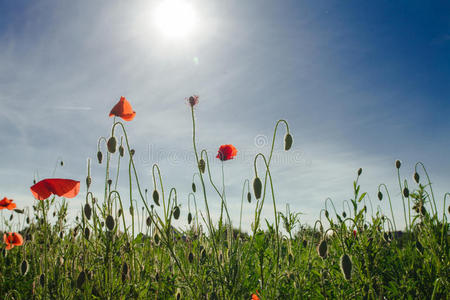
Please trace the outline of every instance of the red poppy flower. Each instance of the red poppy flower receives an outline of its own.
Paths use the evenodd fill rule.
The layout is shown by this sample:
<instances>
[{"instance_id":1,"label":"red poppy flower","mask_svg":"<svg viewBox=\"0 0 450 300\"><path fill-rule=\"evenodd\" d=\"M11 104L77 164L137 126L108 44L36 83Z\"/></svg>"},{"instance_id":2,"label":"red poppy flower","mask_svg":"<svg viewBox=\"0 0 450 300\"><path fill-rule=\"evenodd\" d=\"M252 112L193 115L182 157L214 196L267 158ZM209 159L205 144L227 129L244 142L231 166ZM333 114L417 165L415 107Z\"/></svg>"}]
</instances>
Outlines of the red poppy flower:
<instances>
[{"instance_id":1,"label":"red poppy flower","mask_svg":"<svg viewBox=\"0 0 450 300\"><path fill-rule=\"evenodd\" d=\"M353 230L353 235L356 239L357 233L357 231L355 230Z\"/></svg>"},{"instance_id":2,"label":"red poppy flower","mask_svg":"<svg viewBox=\"0 0 450 300\"><path fill-rule=\"evenodd\" d=\"M23 245L23 237L18 233L14 232L10 232L4 234L3 238L6 245L6 250L10 250L11 249L15 246L19 246Z\"/></svg>"},{"instance_id":3,"label":"red poppy flower","mask_svg":"<svg viewBox=\"0 0 450 300\"><path fill-rule=\"evenodd\" d=\"M233 159L237 154L237 150L233 145L229 144L230 145L221 145L218 151L218 153L216 157L223 161L230 160L228 159Z\"/></svg>"},{"instance_id":4,"label":"red poppy flower","mask_svg":"<svg viewBox=\"0 0 450 300\"><path fill-rule=\"evenodd\" d=\"M33 195L36 199L41 200L47 199L52 194L63 197L70 198L74 198L78 194L80 187L80 182L78 181L67 179L60 179L56 178L54 179L45 179L40 181L31 187L30 188Z\"/></svg>"},{"instance_id":5,"label":"red poppy flower","mask_svg":"<svg viewBox=\"0 0 450 300\"><path fill-rule=\"evenodd\" d=\"M110 117L113 116L117 116L121 118L126 121L130 121L134 118L136 113L132 108L131 104L127 101L125 97L122 96L119 101L112 109L109 115Z\"/></svg>"},{"instance_id":6,"label":"red poppy flower","mask_svg":"<svg viewBox=\"0 0 450 300\"><path fill-rule=\"evenodd\" d=\"M15 208L16 208L16 204L11 202L13 202L13 200L11 199L9 199L5 197L1 200L0 201L0 210L5 209L11 210Z\"/></svg>"},{"instance_id":7,"label":"red poppy flower","mask_svg":"<svg viewBox=\"0 0 450 300\"><path fill-rule=\"evenodd\" d=\"M260 300L260 299L257 294L252 294L251 297L252 297L251 300ZM257 290L256 293L258 293Z\"/></svg>"},{"instance_id":8,"label":"red poppy flower","mask_svg":"<svg viewBox=\"0 0 450 300\"><path fill-rule=\"evenodd\" d=\"M190 96L187 100L187 101L191 107L196 106L194 105L198 104L199 100L198 101L199 97L198 95L192 95L194 96Z\"/></svg>"}]
</instances>

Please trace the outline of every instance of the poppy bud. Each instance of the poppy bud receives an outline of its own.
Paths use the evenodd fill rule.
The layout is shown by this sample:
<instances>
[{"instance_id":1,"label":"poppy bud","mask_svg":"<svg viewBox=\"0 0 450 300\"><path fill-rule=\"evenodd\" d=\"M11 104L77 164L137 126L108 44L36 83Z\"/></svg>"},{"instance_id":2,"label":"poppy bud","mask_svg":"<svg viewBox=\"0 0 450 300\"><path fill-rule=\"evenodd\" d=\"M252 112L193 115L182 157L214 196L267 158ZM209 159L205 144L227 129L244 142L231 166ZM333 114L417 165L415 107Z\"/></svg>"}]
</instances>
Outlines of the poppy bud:
<instances>
[{"instance_id":1,"label":"poppy bud","mask_svg":"<svg viewBox=\"0 0 450 300\"><path fill-rule=\"evenodd\" d=\"M327 254L327 242L324 240L322 240L319 245L317 249L319 255L322 259L326 258Z\"/></svg>"},{"instance_id":2,"label":"poppy bud","mask_svg":"<svg viewBox=\"0 0 450 300\"><path fill-rule=\"evenodd\" d=\"M30 222L30 218L28 216L26 219L26 223L29 224Z\"/></svg>"},{"instance_id":3,"label":"poppy bud","mask_svg":"<svg viewBox=\"0 0 450 300\"><path fill-rule=\"evenodd\" d=\"M194 256L192 252L190 252L188 256L188 259L189 263L192 263L194 259Z\"/></svg>"},{"instance_id":4,"label":"poppy bud","mask_svg":"<svg viewBox=\"0 0 450 300\"><path fill-rule=\"evenodd\" d=\"M419 184L420 177L418 173L416 171L413 176L414 179L417 184Z\"/></svg>"},{"instance_id":5,"label":"poppy bud","mask_svg":"<svg viewBox=\"0 0 450 300\"><path fill-rule=\"evenodd\" d=\"M60 239L63 239L64 235L64 233L62 230L59 234Z\"/></svg>"},{"instance_id":6,"label":"poppy bud","mask_svg":"<svg viewBox=\"0 0 450 300\"><path fill-rule=\"evenodd\" d=\"M178 220L178 219L180 215L180 210L179 206L175 206L173 214L175 219Z\"/></svg>"},{"instance_id":7,"label":"poppy bud","mask_svg":"<svg viewBox=\"0 0 450 300\"><path fill-rule=\"evenodd\" d=\"M106 227L111 231L113 230L115 226L115 222L113 217L110 215L108 215L106 219Z\"/></svg>"},{"instance_id":8,"label":"poppy bud","mask_svg":"<svg viewBox=\"0 0 450 300\"><path fill-rule=\"evenodd\" d=\"M188 217L188 224L191 224L192 220L192 215L189 211L188 215L187 219Z\"/></svg>"},{"instance_id":9,"label":"poppy bud","mask_svg":"<svg viewBox=\"0 0 450 300\"><path fill-rule=\"evenodd\" d=\"M285 136L284 142L285 142L284 146L286 151L287 151L291 148L293 141L293 139L291 135L289 134L291 133L287 133Z\"/></svg>"},{"instance_id":10,"label":"poppy bud","mask_svg":"<svg viewBox=\"0 0 450 300\"><path fill-rule=\"evenodd\" d=\"M306 247L307 245L307 240L305 239L303 239L302 243L303 247Z\"/></svg>"},{"instance_id":11,"label":"poppy bud","mask_svg":"<svg viewBox=\"0 0 450 300\"><path fill-rule=\"evenodd\" d=\"M44 287L45 283L45 275L43 274L41 274L39 278L39 282L42 287Z\"/></svg>"},{"instance_id":12,"label":"poppy bud","mask_svg":"<svg viewBox=\"0 0 450 300\"><path fill-rule=\"evenodd\" d=\"M156 245L159 245L160 239L159 234L155 233L154 237L154 241Z\"/></svg>"},{"instance_id":13,"label":"poppy bud","mask_svg":"<svg viewBox=\"0 0 450 300\"><path fill-rule=\"evenodd\" d=\"M86 275L84 271L81 271L79 275L78 274L77 283L77 288L80 289L81 289L85 281L86 277Z\"/></svg>"},{"instance_id":14,"label":"poppy bud","mask_svg":"<svg viewBox=\"0 0 450 300\"><path fill-rule=\"evenodd\" d=\"M450 206L449 204L448 209L449 215L450 213Z\"/></svg>"},{"instance_id":15,"label":"poppy bud","mask_svg":"<svg viewBox=\"0 0 450 300\"><path fill-rule=\"evenodd\" d=\"M108 179L107 182L107 183L110 189L112 183L112 179Z\"/></svg>"},{"instance_id":16,"label":"poppy bud","mask_svg":"<svg viewBox=\"0 0 450 300\"><path fill-rule=\"evenodd\" d=\"M25 213L24 212L24 210L22 209L14 209L15 212L21 214Z\"/></svg>"},{"instance_id":17,"label":"poppy bud","mask_svg":"<svg viewBox=\"0 0 450 300\"><path fill-rule=\"evenodd\" d=\"M192 183L192 190L195 194L196 190L196 186L195 183Z\"/></svg>"},{"instance_id":18,"label":"poppy bud","mask_svg":"<svg viewBox=\"0 0 450 300\"><path fill-rule=\"evenodd\" d=\"M362 173L362 168L359 168L357 173L359 177Z\"/></svg>"},{"instance_id":19,"label":"poppy bud","mask_svg":"<svg viewBox=\"0 0 450 300\"><path fill-rule=\"evenodd\" d=\"M379 191L378 194L378 199L381 201L383 199L383 195L381 191Z\"/></svg>"},{"instance_id":20,"label":"poppy bud","mask_svg":"<svg viewBox=\"0 0 450 300\"><path fill-rule=\"evenodd\" d=\"M129 211L130 211L130 215L134 215L134 207L132 206L130 206Z\"/></svg>"},{"instance_id":21,"label":"poppy bud","mask_svg":"<svg viewBox=\"0 0 450 300\"><path fill-rule=\"evenodd\" d=\"M249 191L247 194L247 200L250 204L251 202L251 194Z\"/></svg>"},{"instance_id":22,"label":"poppy bud","mask_svg":"<svg viewBox=\"0 0 450 300\"><path fill-rule=\"evenodd\" d=\"M102 156L103 156L101 151L98 151L97 154L98 163L101 164L102 162Z\"/></svg>"},{"instance_id":23,"label":"poppy bud","mask_svg":"<svg viewBox=\"0 0 450 300\"><path fill-rule=\"evenodd\" d=\"M254 192L256 199L260 199L261 195L262 185L261 179L260 181L259 177L255 177L254 181L253 182L253 186Z\"/></svg>"},{"instance_id":24,"label":"poppy bud","mask_svg":"<svg viewBox=\"0 0 450 300\"><path fill-rule=\"evenodd\" d=\"M153 200L157 206L160 206L159 199L159 194L157 190L155 189L153 192L153 196L152 194Z\"/></svg>"},{"instance_id":25,"label":"poppy bud","mask_svg":"<svg viewBox=\"0 0 450 300\"><path fill-rule=\"evenodd\" d=\"M123 279L126 279L128 277L129 271L128 265L125 261L122 266L122 281L126 281Z\"/></svg>"},{"instance_id":26,"label":"poppy bud","mask_svg":"<svg viewBox=\"0 0 450 300\"><path fill-rule=\"evenodd\" d=\"M29 268L29 264L28 264L27 260L23 260L21 264L21 272L22 276L25 276L27 273Z\"/></svg>"},{"instance_id":27,"label":"poppy bud","mask_svg":"<svg viewBox=\"0 0 450 300\"><path fill-rule=\"evenodd\" d=\"M206 251L207 250L203 249L201 251L201 262L203 263L206 259Z\"/></svg>"},{"instance_id":28,"label":"poppy bud","mask_svg":"<svg viewBox=\"0 0 450 300\"><path fill-rule=\"evenodd\" d=\"M204 173L205 172L205 168L206 166L205 162L203 158L201 158L198 164L199 169L201 173Z\"/></svg>"},{"instance_id":29,"label":"poppy bud","mask_svg":"<svg viewBox=\"0 0 450 300\"><path fill-rule=\"evenodd\" d=\"M401 166L401 161L400 160L396 160L395 165L398 170Z\"/></svg>"},{"instance_id":30,"label":"poppy bud","mask_svg":"<svg viewBox=\"0 0 450 300\"><path fill-rule=\"evenodd\" d=\"M346 280L350 280L351 279L352 263L350 257L346 254L344 254L341 256L340 263L341 270Z\"/></svg>"},{"instance_id":31,"label":"poppy bud","mask_svg":"<svg viewBox=\"0 0 450 300\"><path fill-rule=\"evenodd\" d=\"M84 207L84 211L85 217L88 219L86 220L90 220L92 211L91 208L91 207L87 202Z\"/></svg>"},{"instance_id":32,"label":"poppy bud","mask_svg":"<svg viewBox=\"0 0 450 300\"><path fill-rule=\"evenodd\" d=\"M89 189L89 188L91 184L91 178L92 177L88 176L86 178L86 185L88 189Z\"/></svg>"},{"instance_id":33,"label":"poppy bud","mask_svg":"<svg viewBox=\"0 0 450 300\"><path fill-rule=\"evenodd\" d=\"M328 210L325 210L325 214L326 218L329 218L329 214Z\"/></svg>"},{"instance_id":34,"label":"poppy bud","mask_svg":"<svg viewBox=\"0 0 450 300\"><path fill-rule=\"evenodd\" d=\"M132 148L130 151L131 156L134 156L135 152L134 148L133 150Z\"/></svg>"},{"instance_id":35,"label":"poppy bud","mask_svg":"<svg viewBox=\"0 0 450 300\"><path fill-rule=\"evenodd\" d=\"M109 152L111 153L115 153L116 151L117 141L115 137L113 136L109 138L107 142L107 147Z\"/></svg>"},{"instance_id":36,"label":"poppy bud","mask_svg":"<svg viewBox=\"0 0 450 300\"><path fill-rule=\"evenodd\" d=\"M11 214L9 219L11 222L13 218L13 214Z\"/></svg>"},{"instance_id":37,"label":"poppy bud","mask_svg":"<svg viewBox=\"0 0 450 300\"><path fill-rule=\"evenodd\" d=\"M88 227L86 227L84 231L84 235L87 241L88 240L89 240L90 235L90 231Z\"/></svg>"},{"instance_id":38,"label":"poppy bud","mask_svg":"<svg viewBox=\"0 0 450 300\"><path fill-rule=\"evenodd\" d=\"M118 217L120 218L122 215L122 211L121 207L118 211Z\"/></svg>"},{"instance_id":39,"label":"poppy bud","mask_svg":"<svg viewBox=\"0 0 450 300\"><path fill-rule=\"evenodd\" d=\"M124 148L121 144L119 147L119 154L122 158L124 155Z\"/></svg>"},{"instance_id":40,"label":"poppy bud","mask_svg":"<svg viewBox=\"0 0 450 300\"><path fill-rule=\"evenodd\" d=\"M151 226L151 218L149 217L147 217L146 221L146 225L149 226Z\"/></svg>"},{"instance_id":41,"label":"poppy bud","mask_svg":"<svg viewBox=\"0 0 450 300\"><path fill-rule=\"evenodd\" d=\"M409 196L409 190L406 186L403 190L403 193L404 197L408 198Z\"/></svg>"},{"instance_id":42,"label":"poppy bud","mask_svg":"<svg viewBox=\"0 0 450 300\"><path fill-rule=\"evenodd\" d=\"M342 214L343 217L346 218L346 213L345 210Z\"/></svg>"},{"instance_id":43,"label":"poppy bud","mask_svg":"<svg viewBox=\"0 0 450 300\"><path fill-rule=\"evenodd\" d=\"M65 164L63 163L65 162L61 161L60 162L61 167Z\"/></svg>"}]
</instances>

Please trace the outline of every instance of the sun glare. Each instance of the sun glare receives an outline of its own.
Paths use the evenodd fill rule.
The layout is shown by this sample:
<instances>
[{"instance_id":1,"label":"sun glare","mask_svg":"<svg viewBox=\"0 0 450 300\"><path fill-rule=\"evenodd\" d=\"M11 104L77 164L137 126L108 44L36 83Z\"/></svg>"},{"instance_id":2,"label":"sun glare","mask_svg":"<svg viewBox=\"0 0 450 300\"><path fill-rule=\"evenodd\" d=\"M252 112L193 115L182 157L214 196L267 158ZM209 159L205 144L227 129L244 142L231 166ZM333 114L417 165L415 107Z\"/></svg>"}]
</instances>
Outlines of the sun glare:
<instances>
[{"instance_id":1,"label":"sun glare","mask_svg":"<svg viewBox=\"0 0 450 300\"><path fill-rule=\"evenodd\" d=\"M188 36L193 30L196 24L196 15L192 5L186 1L182 0L165 0L158 6L155 12L155 21L156 25L163 34L168 37L173 38L179 38Z\"/></svg>"}]
</instances>

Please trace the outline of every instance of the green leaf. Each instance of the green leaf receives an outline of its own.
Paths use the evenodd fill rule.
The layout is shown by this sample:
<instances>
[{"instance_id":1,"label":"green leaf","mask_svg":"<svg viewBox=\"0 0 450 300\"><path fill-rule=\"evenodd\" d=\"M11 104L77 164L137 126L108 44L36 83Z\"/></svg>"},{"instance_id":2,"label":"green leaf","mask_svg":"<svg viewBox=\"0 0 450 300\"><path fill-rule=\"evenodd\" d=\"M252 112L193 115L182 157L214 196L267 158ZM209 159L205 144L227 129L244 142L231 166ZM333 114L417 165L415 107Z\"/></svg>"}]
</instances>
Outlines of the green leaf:
<instances>
[{"instance_id":1,"label":"green leaf","mask_svg":"<svg viewBox=\"0 0 450 300\"><path fill-rule=\"evenodd\" d=\"M364 192L360 197L358 201L359 202L361 202L364 197L366 196L367 192Z\"/></svg>"}]
</instances>

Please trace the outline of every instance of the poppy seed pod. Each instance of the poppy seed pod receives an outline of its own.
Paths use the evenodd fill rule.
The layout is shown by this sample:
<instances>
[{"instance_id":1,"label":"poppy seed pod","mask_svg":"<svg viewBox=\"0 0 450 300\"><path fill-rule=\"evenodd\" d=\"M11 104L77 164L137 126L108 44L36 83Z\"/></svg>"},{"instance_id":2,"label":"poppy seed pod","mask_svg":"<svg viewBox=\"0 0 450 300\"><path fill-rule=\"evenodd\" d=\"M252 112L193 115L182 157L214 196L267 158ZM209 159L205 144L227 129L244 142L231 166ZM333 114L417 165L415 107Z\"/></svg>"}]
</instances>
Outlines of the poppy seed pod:
<instances>
[{"instance_id":1,"label":"poppy seed pod","mask_svg":"<svg viewBox=\"0 0 450 300\"><path fill-rule=\"evenodd\" d=\"M357 172L357 173L359 177L362 173L362 168L359 168Z\"/></svg>"},{"instance_id":2,"label":"poppy seed pod","mask_svg":"<svg viewBox=\"0 0 450 300\"><path fill-rule=\"evenodd\" d=\"M109 138L107 142L107 147L109 152L111 153L115 153L116 151L117 141L115 137L113 136Z\"/></svg>"},{"instance_id":3,"label":"poppy seed pod","mask_svg":"<svg viewBox=\"0 0 450 300\"><path fill-rule=\"evenodd\" d=\"M254 181L253 182L253 186L254 192L256 199L260 199L261 195L262 187L262 183L259 177L255 177Z\"/></svg>"},{"instance_id":4,"label":"poppy seed pod","mask_svg":"<svg viewBox=\"0 0 450 300\"><path fill-rule=\"evenodd\" d=\"M90 220L92 212L91 207L89 204L90 203L86 203L84 207L84 211L85 217L88 219L86 220Z\"/></svg>"},{"instance_id":5,"label":"poppy seed pod","mask_svg":"<svg viewBox=\"0 0 450 300\"><path fill-rule=\"evenodd\" d=\"M381 191L379 191L378 194L378 199L381 201L383 199L383 195Z\"/></svg>"},{"instance_id":6,"label":"poppy seed pod","mask_svg":"<svg viewBox=\"0 0 450 300\"><path fill-rule=\"evenodd\" d=\"M122 158L124 155L124 148L121 144L119 147L119 154Z\"/></svg>"},{"instance_id":7,"label":"poppy seed pod","mask_svg":"<svg viewBox=\"0 0 450 300\"><path fill-rule=\"evenodd\" d=\"M327 254L327 242L324 240L322 240L319 245L317 249L319 255L322 259L326 258Z\"/></svg>"},{"instance_id":8,"label":"poppy seed pod","mask_svg":"<svg viewBox=\"0 0 450 300\"><path fill-rule=\"evenodd\" d=\"M98 163L101 164L102 162L102 158L103 156L101 151L98 151L97 154Z\"/></svg>"},{"instance_id":9,"label":"poppy seed pod","mask_svg":"<svg viewBox=\"0 0 450 300\"><path fill-rule=\"evenodd\" d=\"M404 197L408 198L409 196L409 190L406 186L403 190L403 193Z\"/></svg>"},{"instance_id":10,"label":"poppy seed pod","mask_svg":"<svg viewBox=\"0 0 450 300\"><path fill-rule=\"evenodd\" d=\"M285 142L284 145L285 150L287 151L291 148L293 141L293 139L290 133L286 133L284 141Z\"/></svg>"},{"instance_id":11,"label":"poppy seed pod","mask_svg":"<svg viewBox=\"0 0 450 300\"><path fill-rule=\"evenodd\" d=\"M22 276L25 276L27 273L29 268L29 264L28 264L27 260L23 260L21 264L21 272Z\"/></svg>"},{"instance_id":12,"label":"poppy seed pod","mask_svg":"<svg viewBox=\"0 0 450 300\"><path fill-rule=\"evenodd\" d=\"M346 280L350 280L351 279L352 263L350 258L347 254L343 254L341 257L340 262L340 267L343 274Z\"/></svg>"},{"instance_id":13,"label":"poppy seed pod","mask_svg":"<svg viewBox=\"0 0 450 300\"><path fill-rule=\"evenodd\" d=\"M199 169L201 173L204 173L205 171L206 164L203 158L201 158L198 164Z\"/></svg>"},{"instance_id":14,"label":"poppy seed pod","mask_svg":"<svg viewBox=\"0 0 450 300\"><path fill-rule=\"evenodd\" d=\"M401 161L400 160L396 160L395 165L398 170L401 166Z\"/></svg>"},{"instance_id":15,"label":"poppy seed pod","mask_svg":"<svg viewBox=\"0 0 450 300\"><path fill-rule=\"evenodd\" d=\"M189 211L188 215L187 220L188 218L188 224L190 225L192 221L192 215Z\"/></svg>"},{"instance_id":16,"label":"poppy seed pod","mask_svg":"<svg viewBox=\"0 0 450 300\"><path fill-rule=\"evenodd\" d=\"M251 202L251 194L249 191L247 194L247 200L250 204Z\"/></svg>"},{"instance_id":17,"label":"poppy seed pod","mask_svg":"<svg viewBox=\"0 0 450 300\"><path fill-rule=\"evenodd\" d=\"M159 194L157 190L156 189L153 191L152 198L153 196L153 200L157 206L160 206L159 199Z\"/></svg>"},{"instance_id":18,"label":"poppy seed pod","mask_svg":"<svg viewBox=\"0 0 450 300\"><path fill-rule=\"evenodd\" d=\"M115 226L115 222L113 217L110 215L108 215L106 219L106 227L111 231L113 230Z\"/></svg>"},{"instance_id":19,"label":"poppy seed pod","mask_svg":"<svg viewBox=\"0 0 450 300\"><path fill-rule=\"evenodd\" d=\"M175 219L178 220L180 215L180 210L179 206L175 206L173 213Z\"/></svg>"},{"instance_id":20,"label":"poppy seed pod","mask_svg":"<svg viewBox=\"0 0 450 300\"><path fill-rule=\"evenodd\" d=\"M419 184L420 177L418 173L416 171L413 176L414 179L417 184Z\"/></svg>"},{"instance_id":21,"label":"poppy seed pod","mask_svg":"<svg viewBox=\"0 0 450 300\"><path fill-rule=\"evenodd\" d=\"M77 282L77 288L80 289L81 289L85 281L86 277L86 275L84 271L81 271L79 275L78 276L76 284Z\"/></svg>"},{"instance_id":22,"label":"poppy seed pod","mask_svg":"<svg viewBox=\"0 0 450 300\"><path fill-rule=\"evenodd\" d=\"M86 179L86 185L89 190L92 180L90 176L87 176Z\"/></svg>"},{"instance_id":23,"label":"poppy seed pod","mask_svg":"<svg viewBox=\"0 0 450 300\"><path fill-rule=\"evenodd\" d=\"M192 183L192 190L195 194L196 190L196 186L195 183Z\"/></svg>"}]
</instances>

